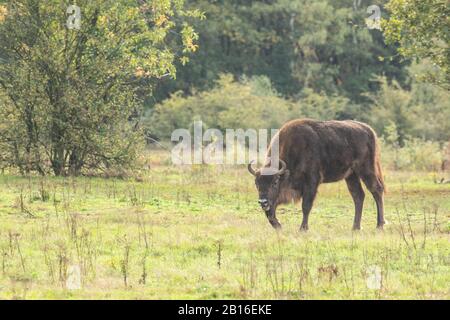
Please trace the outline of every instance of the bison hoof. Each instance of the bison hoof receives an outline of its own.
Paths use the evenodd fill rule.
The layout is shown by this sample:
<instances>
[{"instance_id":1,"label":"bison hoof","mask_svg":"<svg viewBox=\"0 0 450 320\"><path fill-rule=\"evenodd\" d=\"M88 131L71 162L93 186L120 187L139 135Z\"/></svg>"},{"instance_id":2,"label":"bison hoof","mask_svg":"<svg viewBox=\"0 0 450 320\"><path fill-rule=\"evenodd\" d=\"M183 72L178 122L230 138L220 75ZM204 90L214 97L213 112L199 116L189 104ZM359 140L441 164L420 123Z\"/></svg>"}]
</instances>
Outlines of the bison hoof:
<instances>
[{"instance_id":1,"label":"bison hoof","mask_svg":"<svg viewBox=\"0 0 450 320\"><path fill-rule=\"evenodd\" d=\"M304 226L302 225L299 230L299 231L303 233L308 231L309 227L308 229L308 226Z\"/></svg>"},{"instance_id":2,"label":"bison hoof","mask_svg":"<svg viewBox=\"0 0 450 320\"><path fill-rule=\"evenodd\" d=\"M279 222L275 221L269 221L272 227L276 230L281 230L282 228L281 224Z\"/></svg>"}]
</instances>

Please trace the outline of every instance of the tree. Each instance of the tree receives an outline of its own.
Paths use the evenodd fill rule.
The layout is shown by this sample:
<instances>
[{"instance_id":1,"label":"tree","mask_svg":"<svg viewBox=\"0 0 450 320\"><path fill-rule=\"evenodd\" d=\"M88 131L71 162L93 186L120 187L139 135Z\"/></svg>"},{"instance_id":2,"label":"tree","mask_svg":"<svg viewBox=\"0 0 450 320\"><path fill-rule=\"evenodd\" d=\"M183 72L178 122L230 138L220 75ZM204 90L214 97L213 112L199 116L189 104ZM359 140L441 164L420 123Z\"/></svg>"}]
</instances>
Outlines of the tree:
<instances>
[{"instance_id":1,"label":"tree","mask_svg":"<svg viewBox=\"0 0 450 320\"><path fill-rule=\"evenodd\" d=\"M198 8L206 13L208 20L194 23L200 35L199 42L200 48L188 66L179 69L176 83L168 80L159 83L156 99L161 101L177 90L181 90L185 93L192 93L192 88L203 90L211 88L220 73L233 74L237 80L241 75L254 76L266 75L282 95L292 98L297 97L303 89L308 88L318 93L335 94L344 95L354 103L368 102L362 93L375 90L377 84L371 81L372 75L385 75L390 79L395 79L402 84L406 77L404 67L408 62L400 62L401 58L396 55L396 46L386 46L382 33L378 30L369 30L365 24L367 6L353 6L350 0L270 0L258 1L236 0L219 1L201 0L188 0L186 5ZM386 1L378 0L370 3L381 5Z\"/></svg>"},{"instance_id":2,"label":"tree","mask_svg":"<svg viewBox=\"0 0 450 320\"><path fill-rule=\"evenodd\" d=\"M404 56L409 58L428 59L432 61L435 67L439 69L440 73L432 72L428 72L428 80L445 88L449 88L450 78L450 51L449 47L450 39L450 32L449 21L450 7L447 0L430 0L426 1L420 0L390 0L386 7L390 13L389 19L383 23L384 27L384 33L388 42L400 44L399 52Z\"/></svg>"},{"instance_id":3,"label":"tree","mask_svg":"<svg viewBox=\"0 0 450 320\"><path fill-rule=\"evenodd\" d=\"M391 83L384 77L380 77L376 79L380 84L380 90L376 92L366 94L373 102L373 104L368 121L373 124L374 128L381 134L390 136L388 123L393 122L396 127L396 139L400 146L404 145L405 141L414 138L444 142L450 140L450 123L448 120L450 117L450 93L444 89L432 84L417 80L416 74L423 74L424 71L430 68L429 64L422 62L423 63L411 65L409 69L411 76L409 83L410 90L403 89L395 80Z\"/></svg>"},{"instance_id":4,"label":"tree","mask_svg":"<svg viewBox=\"0 0 450 320\"><path fill-rule=\"evenodd\" d=\"M76 2L81 9L81 28L70 30L66 25L69 1L9 0L2 6L0 24L0 140L4 160L24 172L37 171L43 175L51 169L55 175L79 174L83 168L105 169L115 165L128 166L136 155L142 135L139 129L139 121L142 109L142 98L150 94L152 81L167 76L175 77L176 69L174 63L178 56L185 64L189 53L197 49L195 42L197 35L188 23L190 19L203 17L199 11L183 9L183 0L163 0L143 1L121 0L81 0ZM174 34L178 40L180 48L177 52L165 44L169 36L173 42Z\"/></svg>"}]
</instances>

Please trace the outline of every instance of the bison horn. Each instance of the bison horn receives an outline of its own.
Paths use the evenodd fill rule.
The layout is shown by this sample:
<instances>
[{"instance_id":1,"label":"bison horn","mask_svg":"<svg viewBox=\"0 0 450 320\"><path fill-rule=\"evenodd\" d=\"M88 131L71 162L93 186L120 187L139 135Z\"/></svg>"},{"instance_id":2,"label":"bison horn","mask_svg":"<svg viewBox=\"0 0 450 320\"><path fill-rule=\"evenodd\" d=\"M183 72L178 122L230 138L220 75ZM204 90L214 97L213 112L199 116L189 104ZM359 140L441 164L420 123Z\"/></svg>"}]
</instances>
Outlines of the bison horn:
<instances>
[{"instance_id":1,"label":"bison horn","mask_svg":"<svg viewBox=\"0 0 450 320\"><path fill-rule=\"evenodd\" d=\"M286 164L283 160L279 159L281 160L279 160L281 164L281 168L278 173L280 175L282 175L286 170L287 165Z\"/></svg>"},{"instance_id":2,"label":"bison horn","mask_svg":"<svg viewBox=\"0 0 450 320\"><path fill-rule=\"evenodd\" d=\"M255 161L253 159L248 165L248 170L252 175L256 176L256 172L253 168L252 165Z\"/></svg>"}]
</instances>

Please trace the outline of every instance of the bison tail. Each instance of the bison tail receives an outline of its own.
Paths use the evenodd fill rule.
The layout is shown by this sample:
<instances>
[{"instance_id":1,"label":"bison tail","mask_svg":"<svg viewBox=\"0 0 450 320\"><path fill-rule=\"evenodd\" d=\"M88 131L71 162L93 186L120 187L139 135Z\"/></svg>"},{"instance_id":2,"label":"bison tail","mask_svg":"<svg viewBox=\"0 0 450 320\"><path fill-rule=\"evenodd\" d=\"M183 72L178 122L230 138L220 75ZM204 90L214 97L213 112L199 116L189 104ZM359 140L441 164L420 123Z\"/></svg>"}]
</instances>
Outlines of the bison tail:
<instances>
[{"instance_id":1,"label":"bison tail","mask_svg":"<svg viewBox=\"0 0 450 320\"><path fill-rule=\"evenodd\" d=\"M383 172L381 164L381 162L380 147L375 133L375 160L374 158L375 166L375 170L377 179L379 183L382 187L383 188L383 192L386 193L387 191L386 186L384 181Z\"/></svg>"},{"instance_id":2,"label":"bison tail","mask_svg":"<svg viewBox=\"0 0 450 320\"><path fill-rule=\"evenodd\" d=\"M376 174L378 181L381 185L383 189L383 192L386 193L387 191L386 186L384 182L383 172L381 166L380 162L378 159L376 162Z\"/></svg>"}]
</instances>

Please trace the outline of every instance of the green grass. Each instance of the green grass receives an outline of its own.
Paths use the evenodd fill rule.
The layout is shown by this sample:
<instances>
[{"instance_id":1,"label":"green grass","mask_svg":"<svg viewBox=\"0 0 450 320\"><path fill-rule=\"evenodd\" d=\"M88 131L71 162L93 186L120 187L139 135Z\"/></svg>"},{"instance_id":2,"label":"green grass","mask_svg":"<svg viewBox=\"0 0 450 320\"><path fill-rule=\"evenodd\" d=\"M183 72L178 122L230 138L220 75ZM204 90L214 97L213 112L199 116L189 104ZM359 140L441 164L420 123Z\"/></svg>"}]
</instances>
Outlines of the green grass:
<instances>
[{"instance_id":1,"label":"green grass","mask_svg":"<svg viewBox=\"0 0 450 320\"><path fill-rule=\"evenodd\" d=\"M198 167L180 169L161 165L148 172L143 182L86 178L26 178L0 175L0 299L274 299L450 299L450 185L434 184L432 174L387 172L386 218L389 222L384 232L376 231L375 203L367 192L363 216L363 231L355 233L351 231L353 219L353 203L344 183L322 185L310 219L310 232L298 233L301 217L298 205L280 207L278 216L284 228L279 234L273 230L258 207L256 192L252 178L244 168ZM67 268L72 265L81 266L82 288L78 290L66 290ZM368 269L378 265L382 274L381 289L371 289L367 287Z\"/></svg>"}]
</instances>

